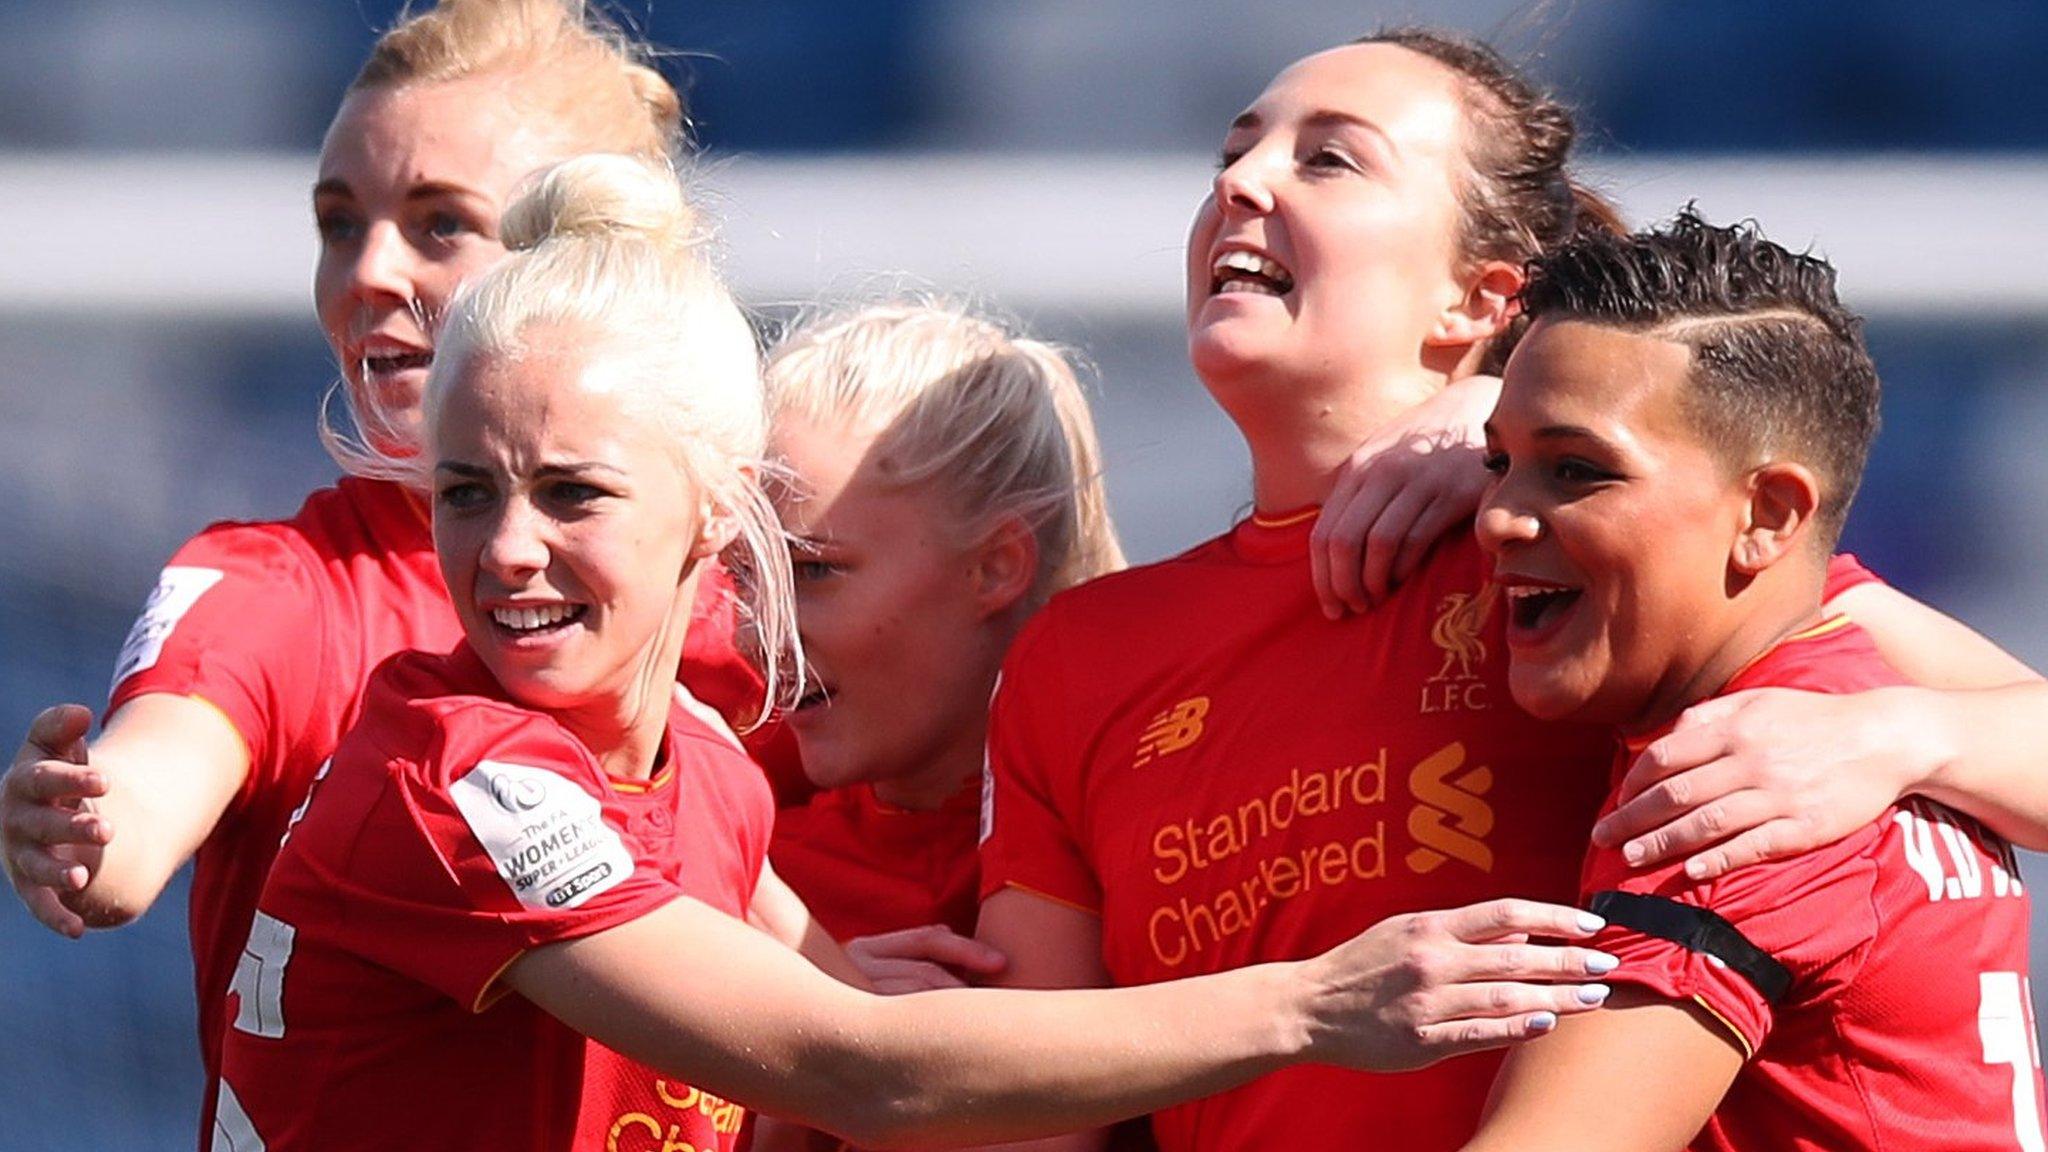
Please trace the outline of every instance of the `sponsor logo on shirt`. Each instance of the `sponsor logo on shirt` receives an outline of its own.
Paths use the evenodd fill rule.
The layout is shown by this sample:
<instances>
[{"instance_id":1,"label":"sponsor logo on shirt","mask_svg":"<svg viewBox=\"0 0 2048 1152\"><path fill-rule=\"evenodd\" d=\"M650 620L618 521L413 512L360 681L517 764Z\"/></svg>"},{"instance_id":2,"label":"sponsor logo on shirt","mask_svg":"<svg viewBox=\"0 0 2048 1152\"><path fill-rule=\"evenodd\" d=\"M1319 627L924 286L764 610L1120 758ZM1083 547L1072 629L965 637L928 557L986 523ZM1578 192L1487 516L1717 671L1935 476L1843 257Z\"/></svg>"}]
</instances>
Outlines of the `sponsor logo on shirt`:
<instances>
[{"instance_id":1,"label":"sponsor logo on shirt","mask_svg":"<svg viewBox=\"0 0 2048 1152\"><path fill-rule=\"evenodd\" d=\"M160 658L166 643L180 621L204 594L224 578L223 570L171 565L165 568L128 635L119 654L110 693L131 676L154 666Z\"/></svg>"},{"instance_id":2,"label":"sponsor logo on shirt","mask_svg":"<svg viewBox=\"0 0 2048 1152\"><path fill-rule=\"evenodd\" d=\"M1204 721L1210 709L1210 697L1197 696L1179 702L1162 711L1151 719L1140 738L1133 763L1133 768L1142 767L1157 757L1184 751L1200 739L1204 730Z\"/></svg>"},{"instance_id":3,"label":"sponsor logo on shirt","mask_svg":"<svg viewBox=\"0 0 2048 1152\"><path fill-rule=\"evenodd\" d=\"M618 832L604 822L598 800L573 782L545 768L485 759L451 786L451 796L471 830L523 907L537 911L569 910L624 881L633 872L633 861Z\"/></svg>"},{"instance_id":4,"label":"sponsor logo on shirt","mask_svg":"<svg viewBox=\"0 0 2048 1152\"><path fill-rule=\"evenodd\" d=\"M1494 828L1494 812L1484 798L1493 783L1490 769L1484 765L1465 769L1466 753L1462 743L1453 743L1425 758L1409 773L1410 790L1418 802L1409 814L1407 824L1411 836L1422 845L1406 854L1406 862L1413 872L1427 874L1452 858L1490 874L1494 855L1484 839Z\"/></svg>"},{"instance_id":5,"label":"sponsor logo on shirt","mask_svg":"<svg viewBox=\"0 0 2048 1152\"><path fill-rule=\"evenodd\" d=\"M1385 746L1364 760L1323 769L1296 768L1261 794L1239 799L1222 810L1163 823L1150 836L1151 877L1163 894L1146 920L1147 942L1156 961L1177 968L1255 929L1269 913L1308 893L1386 880L1392 867L1427 874L1453 861L1490 873L1494 856L1485 839L1493 830L1494 812L1484 797L1494 783L1489 768L1468 765L1466 747L1454 741L1424 757L1404 775L1414 800L1404 824L1415 845L1405 852L1388 823L1400 820L1401 798L1389 796L1389 785L1404 778Z\"/></svg>"},{"instance_id":6,"label":"sponsor logo on shirt","mask_svg":"<svg viewBox=\"0 0 2048 1152\"><path fill-rule=\"evenodd\" d=\"M738 1133L747 1114L742 1106L685 1084L658 1079L653 1082L654 1093L663 1106L685 1115L681 1121L671 1115L655 1115L656 1108L622 1112L610 1126L606 1147L613 1152L713 1152L711 1145L699 1149L691 1143L685 1126L691 1113L702 1116L716 1134L729 1135Z\"/></svg>"},{"instance_id":7,"label":"sponsor logo on shirt","mask_svg":"<svg viewBox=\"0 0 2048 1152\"><path fill-rule=\"evenodd\" d=\"M1429 638L1443 652L1440 667L1422 686L1420 711L1425 714L1464 711L1480 711L1489 708L1488 688L1481 675L1489 651L1481 635L1497 597L1496 586L1489 582L1476 593L1454 593L1442 598Z\"/></svg>"}]
</instances>

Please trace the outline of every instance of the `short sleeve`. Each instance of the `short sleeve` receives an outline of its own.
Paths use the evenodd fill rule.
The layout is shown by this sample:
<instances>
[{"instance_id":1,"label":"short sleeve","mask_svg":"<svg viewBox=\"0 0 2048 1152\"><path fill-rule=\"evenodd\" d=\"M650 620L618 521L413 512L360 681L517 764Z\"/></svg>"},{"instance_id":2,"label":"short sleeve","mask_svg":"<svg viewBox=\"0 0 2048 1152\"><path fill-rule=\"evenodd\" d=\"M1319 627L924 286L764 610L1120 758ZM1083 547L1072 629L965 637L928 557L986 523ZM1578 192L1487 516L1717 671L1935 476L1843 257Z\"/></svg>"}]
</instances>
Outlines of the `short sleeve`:
<instances>
[{"instance_id":1,"label":"short sleeve","mask_svg":"<svg viewBox=\"0 0 2048 1152\"><path fill-rule=\"evenodd\" d=\"M1679 865L1642 872L1629 872L1618 851L1594 848L1589 858L1585 897L1589 906L1609 921L1590 943L1622 961L1609 981L1639 987L1667 999L1696 1002L1725 1024L1754 1058L1784 1010L1825 1000L1845 985L1878 929L1872 909L1877 870L1873 855L1880 833L1874 825L1833 846L1784 861L1752 865L1706 884L1689 881Z\"/></svg>"},{"instance_id":2,"label":"short sleeve","mask_svg":"<svg viewBox=\"0 0 2048 1152\"><path fill-rule=\"evenodd\" d=\"M366 804L326 807L331 818L356 821L345 836L294 833L285 850L318 853L323 842L337 845L334 860L306 862L327 875L341 947L481 1011L500 993L496 980L517 957L532 948L586 936L635 919L681 894L622 825L588 752L548 719L474 706L437 719L423 760L388 752L373 712L338 751L334 771L379 774ZM308 824L323 812L323 803L310 804Z\"/></svg>"},{"instance_id":3,"label":"short sleeve","mask_svg":"<svg viewBox=\"0 0 2048 1152\"><path fill-rule=\"evenodd\" d=\"M984 773L981 821L981 892L983 899L1006 887L1015 887L1090 911L1101 910L1101 884L1084 857L1074 829L1079 816L1084 764L1066 736L1068 716L1063 690L1065 671L1058 662L1058 646L1050 609L1027 626L1007 658L992 705Z\"/></svg>"},{"instance_id":4,"label":"short sleeve","mask_svg":"<svg viewBox=\"0 0 2048 1152\"><path fill-rule=\"evenodd\" d=\"M1827 571L1823 602L1829 601L1854 588L1868 584L1883 584L1882 579L1864 565L1854 554L1840 553L1831 557Z\"/></svg>"},{"instance_id":5,"label":"short sleeve","mask_svg":"<svg viewBox=\"0 0 2048 1152\"><path fill-rule=\"evenodd\" d=\"M164 569L120 651L110 692L109 712L144 694L165 693L199 699L219 711L241 736L253 767L244 793L270 782L260 777L285 762L288 752L319 724L331 609L326 594L302 555L286 540L254 526L224 525L207 530L187 543Z\"/></svg>"}]
</instances>

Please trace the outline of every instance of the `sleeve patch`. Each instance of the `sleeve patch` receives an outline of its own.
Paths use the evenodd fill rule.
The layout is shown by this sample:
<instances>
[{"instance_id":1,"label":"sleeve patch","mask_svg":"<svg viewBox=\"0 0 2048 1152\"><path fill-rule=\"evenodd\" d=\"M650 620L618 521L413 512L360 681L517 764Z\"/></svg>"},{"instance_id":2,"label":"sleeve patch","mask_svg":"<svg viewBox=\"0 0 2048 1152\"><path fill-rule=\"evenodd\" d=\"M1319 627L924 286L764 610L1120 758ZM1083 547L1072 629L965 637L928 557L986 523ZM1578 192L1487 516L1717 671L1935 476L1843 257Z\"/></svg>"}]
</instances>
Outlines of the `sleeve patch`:
<instances>
[{"instance_id":1,"label":"sleeve patch","mask_svg":"<svg viewBox=\"0 0 2048 1152\"><path fill-rule=\"evenodd\" d=\"M223 571L210 568L171 566L165 568L128 635L120 652L109 694L130 676L154 666L161 656L166 643L177 625L200 598L224 577Z\"/></svg>"},{"instance_id":2,"label":"sleeve patch","mask_svg":"<svg viewBox=\"0 0 2048 1152\"><path fill-rule=\"evenodd\" d=\"M451 796L475 836L523 907L544 912L576 908L591 898L626 881L635 865L618 832L604 822L599 802L577 784L548 769L485 759L451 786Z\"/></svg>"}]
</instances>

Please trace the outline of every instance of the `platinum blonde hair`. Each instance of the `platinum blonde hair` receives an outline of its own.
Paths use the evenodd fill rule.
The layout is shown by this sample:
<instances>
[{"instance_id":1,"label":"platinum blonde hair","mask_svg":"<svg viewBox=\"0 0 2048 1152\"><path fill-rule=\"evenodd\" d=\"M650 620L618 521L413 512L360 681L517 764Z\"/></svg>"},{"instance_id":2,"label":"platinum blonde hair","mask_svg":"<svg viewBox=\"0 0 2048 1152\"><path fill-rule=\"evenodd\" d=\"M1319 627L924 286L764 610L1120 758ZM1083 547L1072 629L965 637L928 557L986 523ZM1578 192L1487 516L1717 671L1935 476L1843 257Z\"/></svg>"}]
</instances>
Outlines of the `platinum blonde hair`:
<instances>
[{"instance_id":1,"label":"platinum blonde hair","mask_svg":"<svg viewBox=\"0 0 2048 1152\"><path fill-rule=\"evenodd\" d=\"M948 495L967 533L981 533L1005 517L1017 517L1031 529L1038 544L1039 567L1029 604L1034 607L1053 593L1124 566L1102 482L1101 453L1086 396L1067 356L1053 345L1025 337L958 307L934 302L897 302L850 309L802 323L776 344L766 367L771 424L794 416L828 428L880 429L875 448L904 484L935 480Z\"/></svg>"},{"instance_id":2,"label":"platinum blonde hair","mask_svg":"<svg viewBox=\"0 0 2048 1152\"><path fill-rule=\"evenodd\" d=\"M753 330L708 258L704 229L673 172L630 157L598 155L575 158L546 169L506 212L501 230L512 254L457 296L443 324L422 407L430 439L451 386L478 359L518 361L530 351L526 335L535 328L567 331L619 395L629 419L656 427L675 450L683 475L738 531L726 554L740 578L742 609L758 640L767 691L761 715L797 694L802 654L796 634L788 549L776 516L760 484L767 432L759 354ZM428 459L386 455L385 464L412 472L407 482L424 487Z\"/></svg>"},{"instance_id":3,"label":"platinum blonde hair","mask_svg":"<svg viewBox=\"0 0 2048 1152\"><path fill-rule=\"evenodd\" d=\"M682 97L653 65L654 50L584 0L444 0L418 12L410 9L378 39L348 91L447 83L482 76L519 77L518 99L536 122L554 126L567 153L622 153L654 162L669 162L685 153L687 124ZM322 404L318 431L324 447L344 472L366 478L406 482L413 470L388 466L389 453L370 448L371 444L412 445L417 431L400 414L361 404L342 380L335 383ZM416 317L422 330L432 330L441 318L422 314ZM342 425L330 415L337 397L349 423Z\"/></svg>"}]
</instances>

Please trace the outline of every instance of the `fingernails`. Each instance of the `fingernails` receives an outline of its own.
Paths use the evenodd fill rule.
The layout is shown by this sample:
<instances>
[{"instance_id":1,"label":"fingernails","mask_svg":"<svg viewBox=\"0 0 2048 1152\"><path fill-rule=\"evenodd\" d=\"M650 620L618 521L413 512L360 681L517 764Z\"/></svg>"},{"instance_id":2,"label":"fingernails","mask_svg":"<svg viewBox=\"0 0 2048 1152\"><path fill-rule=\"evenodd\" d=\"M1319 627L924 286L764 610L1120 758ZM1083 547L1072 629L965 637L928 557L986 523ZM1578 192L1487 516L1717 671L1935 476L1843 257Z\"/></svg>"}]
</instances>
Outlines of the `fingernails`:
<instances>
[{"instance_id":1,"label":"fingernails","mask_svg":"<svg viewBox=\"0 0 2048 1152\"><path fill-rule=\"evenodd\" d=\"M1696 881L1706 879L1709 871L1708 867L1705 861L1697 859L1692 859L1685 862L1685 868L1688 878Z\"/></svg>"},{"instance_id":2,"label":"fingernails","mask_svg":"<svg viewBox=\"0 0 2048 1152\"><path fill-rule=\"evenodd\" d=\"M1546 1011L1536 1013L1529 1018L1528 1027L1531 1032L1546 1032L1554 1029L1557 1023L1556 1014Z\"/></svg>"},{"instance_id":3,"label":"fingernails","mask_svg":"<svg viewBox=\"0 0 2048 1152\"><path fill-rule=\"evenodd\" d=\"M1587 972L1596 975L1603 975L1616 969L1620 962L1618 958L1608 953L1591 953L1587 958L1584 966Z\"/></svg>"},{"instance_id":4,"label":"fingernails","mask_svg":"<svg viewBox=\"0 0 2048 1152\"><path fill-rule=\"evenodd\" d=\"M1596 846L1613 848L1611 829L1611 823L1604 819L1596 823L1592 831L1592 839Z\"/></svg>"},{"instance_id":5,"label":"fingernails","mask_svg":"<svg viewBox=\"0 0 2048 1152\"><path fill-rule=\"evenodd\" d=\"M1582 1005L1598 1005L1605 1001L1610 994L1611 990L1607 984L1589 984L1580 986L1575 989L1575 996Z\"/></svg>"},{"instance_id":6,"label":"fingernails","mask_svg":"<svg viewBox=\"0 0 2048 1152\"><path fill-rule=\"evenodd\" d=\"M1581 931L1589 933L1596 932L1605 927L1605 919L1588 911L1580 911L1577 917L1577 922Z\"/></svg>"},{"instance_id":7,"label":"fingernails","mask_svg":"<svg viewBox=\"0 0 2048 1152\"><path fill-rule=\"evenodd\" d=\"M1623 847L1622 851L1625 861L1633 866L1642 864L1647 854L1643 845L1638 842L1630 842Z\"/></svg>"}]
</instances>

